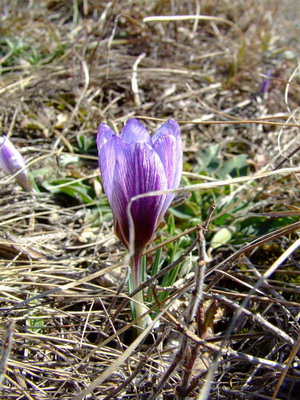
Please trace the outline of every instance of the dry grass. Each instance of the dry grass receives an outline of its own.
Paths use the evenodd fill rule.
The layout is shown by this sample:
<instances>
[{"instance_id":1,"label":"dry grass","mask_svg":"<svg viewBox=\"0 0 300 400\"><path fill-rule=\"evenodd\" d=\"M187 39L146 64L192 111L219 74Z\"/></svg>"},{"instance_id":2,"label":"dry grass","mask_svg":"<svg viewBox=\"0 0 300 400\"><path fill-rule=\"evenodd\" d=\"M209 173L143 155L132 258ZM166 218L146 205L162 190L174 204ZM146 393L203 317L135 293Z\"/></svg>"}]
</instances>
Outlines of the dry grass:
<instances>
[{"instance_id":1,"label":"dry grass","mask_svg":"<svg viewBox=\"0 0 300 400\"><path fill-rule=\"evenodd\" d=\"M38 189L37 193L23 193L12 178L0 173L0 256L1 320L0 327L2 350L0 364L1 399L129 399L296 399L299 392L300 301L299 256L299 76L297 56L299 52L299 21L296 2L219 0L149 1L52 0L34 1L11 0L2 2L0 19L0 123L2 134L9 134L28 162ZM94 138L99 122L106 121L119 132L125 120L140 115L152 132L162 120L173 118L180 122L184 140L184 186L193 196L185 202L191 219L181 219L182 208L175 209L175 230L170 217L166 226L158 230L157 239L147 253L148 266L152 264L157 248L161 248L165 266L181 256L182 270L167 292L165 299L159 300L161 276L146 283L154 293L153 308L160 326L150 326L140 336L135 337L125 281L128 268L125 250L114 236L109 208L101 189L94 148L79 149L77 137ZM201 155L217 143L220 147L214 159L223 164L241 154L248 159L240 165L248 171L239 181L227 181L234 176L223 176L201 163ZM196 325L182 316L193 300L197 259L201 260L199 273L205 273L205 288ZM197 225L205 222L213 201L216 205L205 234L210 257L204 272L203 254L191 246ZM258 94L263 77L269 69L271 73L270 89L264 95ZM66 188L66 177L81 190L71 197ZM213 241L219 231L225 233L220 246ZM177 16L167 21L158 20L162 16ZM252 180L253 174L264 174L262 179ZM220 181L209 186L205 182L211 179ZM183 15L195 16L187 21Z\"/></svg>"}]
</instances>

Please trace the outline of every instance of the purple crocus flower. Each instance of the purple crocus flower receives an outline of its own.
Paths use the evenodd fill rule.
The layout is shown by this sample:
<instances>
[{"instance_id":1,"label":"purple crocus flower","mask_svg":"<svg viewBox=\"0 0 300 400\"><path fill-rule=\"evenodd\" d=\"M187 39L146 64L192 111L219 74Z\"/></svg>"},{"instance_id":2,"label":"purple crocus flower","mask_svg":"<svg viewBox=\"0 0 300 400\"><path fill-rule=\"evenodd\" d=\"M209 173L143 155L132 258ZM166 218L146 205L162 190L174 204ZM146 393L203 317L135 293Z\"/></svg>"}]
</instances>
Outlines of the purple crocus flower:
<instances>
[{"instance_id":1,"label":"purple crocus flower","mask_svg":"<svg viewBox=\"0 0 300 400\"><path fill-rule=\"evenodd\" d=\"M177 188L181 179L182 167L182 145L180 129L176 121L168 119L151 138L145 127L135 119L129 119L118 137L106 124L100 124L97 139L99 159L99 165L102 177L103 186L113 212L115 229L117 235L127 248L129 247L129 226L127 214L127 205L132 197L152 191L156 191ZM171 203L174 195L170 194L143 198L133 202L131 209L135 230L135 250L140 251L152 240L156 226L160 221Z\"/></svg>"},{"instance_id":2,"label":"purple crocus flower","mask_svg":"<svg viewBox=\"0 0 300 400\"><path fill-rule=\"evenodd\" d=\"M135 196L153 191L160 191L177 188L180 182L182 171L182 144L180 128L176 121L170 119L161 126L152 137L141 123L135 119L129 119L118 137L105 123L100 124L98 131L97 140L99 159L99 165L102 177L102 183L113 213L115 232L120 239L129 250L130 234L127 207L130 200ZM143 249L153 238L155 230L172 201L174 194L167 194L138 199L132 203L130 210L134 227L134 252L131 257L133 284L134 290L141 282L141 271L140 262ZM139 301L143 302L140 296Z\"/></svg>"},{"instance_id":3,"label":"purple crocus flower","mask_svg":"<svg viewBox=\"0 0 300 400\"><path fill-rule=\"evenodd\" d=\"M6 172L12 175L20 171L16 176L18 183L22 186L24 190L30 191L32 188L32 186L28 176L27 170L25 169L22 171L21 170L26 166L25 160L9 139L5 135L0 138L0 168Z\"/></svg>"}]
</instances>

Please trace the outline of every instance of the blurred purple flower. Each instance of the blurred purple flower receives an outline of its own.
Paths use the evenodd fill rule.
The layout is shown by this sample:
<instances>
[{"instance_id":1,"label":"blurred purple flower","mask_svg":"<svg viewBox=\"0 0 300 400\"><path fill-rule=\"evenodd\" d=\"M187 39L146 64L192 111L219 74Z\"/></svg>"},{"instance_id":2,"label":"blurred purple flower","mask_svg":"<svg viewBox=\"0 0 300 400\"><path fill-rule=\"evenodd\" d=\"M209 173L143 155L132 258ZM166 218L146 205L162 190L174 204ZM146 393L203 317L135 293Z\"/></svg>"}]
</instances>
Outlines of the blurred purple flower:
<instances>
[{"instance_id":1,"label":"blurred purple flower","mask_svg":"<svg viewBox=\"0 0 300 400\"><path fill-rule=\"evenodd\" d=\"M268 69L260 84L260 86L258 92L259 95L264 95L269 92L270 88L271 80L271 71Z\"/></svg>"},{"instance_id":2,"label":"blurred purple flower","mask_svg":"<svg viewBox=\"0 0 300 400\"><path fill-rule=\"evenodd\" d=\"M152 137L141 123L135 119L130 119L125 125L119 137L104 123L99 126L97 138L100 171L102 176L102 183L113 213L115 232L120 239L129 250L130 243L130 233L127 207L131 199L135 196L153 191L160 191L177 188L180 182L182 171L182 158L183 154L180 128L176 121L171 119L164 123ZM174 194L164 194L155 196L141 198L133 202L130 208L134 230L134 249L131 255L132 279L132 286L134 291L142 282L142 273L141 260L143 248L153 239L155 230L172 201ZM136 317L140 317L147 309L144 305L142 291L133 297ZM147 321L142 318L138 323L142 327Z\"/></svg>"},{"instance_id":3,"label":"blurred purple flower","mask_svg":"<svg viewBox=\"0 0 300 400\"><path fill-rule=\"evenodd\" d=\"M26 166L25 160L9 139L5 135L0 138L0 168L6 172L12 175L21 170ZM18 182L23 188L25 190L30 191L32 188L32 186L28 176L27 170L25 169L17 174L16 178Z\"/></svg>"},{"instance_id":4,"label":"blurred purple flower","mask_svg":"<svg viewBox=\"0 0 300 400\"><path fill-rule=\"evenodd\" d=\"M177 188L181 179L182 167L182 143L180 129L176 121L170 119L162 125L152 137L141 123L135 119L129 119L118 137L105 123L99 126L97 140L99 159L99 165L102 177L103 186L113 212L115 230L117 235L127 248L129 248L129 226L127 212L127 205L132 197L152 191L171 189ZM135 231L135 251L139 253L152 239L157 225L161 220L175 195L169 194L139 199L133 202L131 210Z\"/></svg>"}]
</instances>

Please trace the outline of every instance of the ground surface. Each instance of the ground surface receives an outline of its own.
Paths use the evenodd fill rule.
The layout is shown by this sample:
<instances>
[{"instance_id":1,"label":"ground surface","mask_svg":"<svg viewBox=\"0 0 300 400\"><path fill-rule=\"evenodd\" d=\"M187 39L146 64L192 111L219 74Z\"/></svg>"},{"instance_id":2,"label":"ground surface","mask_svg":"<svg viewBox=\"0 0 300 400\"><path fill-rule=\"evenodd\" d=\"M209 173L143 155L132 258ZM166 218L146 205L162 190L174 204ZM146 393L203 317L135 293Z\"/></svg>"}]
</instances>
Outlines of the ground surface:
<instances>
[{"instance_id":1,"label":"ground surface","mask_svg":"<svg viewBox=\"0 0 300 400\"><path fill-rule=\"evenodd\" d=\"M299 243L299 137L299 8L295 2L219 0L125 1L76 0L30 1L6 0L0 4L0 134L8 134L28 162L35 188L34 193L25 193L12 178L0 171L0 316L2 399L149 399L296 399L300 390L299 337L300 296ZM181 187L188 187L184 196L176 200L157 232L155 241L147 250L146 263L148 278L182 257L178 265L146 286L146 299L159 323L138 337L132 323L126 279L128 269L126 251L114 235L110 208L101 187L94 136L100 122L106 122L118 132L131 116L140 116L151 133L165 120L172 117L179 122L184 140L184 174ZM207 253L203 300L199 307L197 325L184 317L189 305L195 301L195 271L204 272L203 254L191 246L196 236L196 226L205 223L213 203L215 207L205 233ZM169 16L165 22L151 16Z\"/></svg>"}]
</instances>

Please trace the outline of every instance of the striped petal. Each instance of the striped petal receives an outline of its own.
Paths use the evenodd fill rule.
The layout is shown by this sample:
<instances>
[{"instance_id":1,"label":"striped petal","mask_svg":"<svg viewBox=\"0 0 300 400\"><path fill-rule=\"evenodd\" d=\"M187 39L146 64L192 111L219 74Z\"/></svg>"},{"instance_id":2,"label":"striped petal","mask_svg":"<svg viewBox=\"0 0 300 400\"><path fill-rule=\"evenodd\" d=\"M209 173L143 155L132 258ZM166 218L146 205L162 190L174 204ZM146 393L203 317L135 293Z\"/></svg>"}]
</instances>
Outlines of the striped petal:
<instances>
[{"instance_id":1,"label":"striped petal","mask_svg":"<svg viewBox=\"0 0 300 400\"><path fill-rule=\"evenodd\" d=\"M119 136L115 135L114 131L107 126L104 122L99 126L97 138L97 143L99 160L99 167L101 172L103 188L110 203L111 202L112 196L113 178L115 167L116 160L119 153L125 145Z\"/></svg>"},{"instance_id":2,"label":"striped petal","mask_svg":"<svg viewBox=\"0 0 300 400\"><path fill-rule=\"evenodd\" d=\"M147 143L135 142L123 148L123 152L120 152L116 162L113 182L112 201L111 205L115 219L115 226L120 238L127 247L129 246L129 226L127 212L127 206L131 198L137 195L158 190L165 190L167 187L167 182L163 166L159 157ZM141 250L153 237L158 220L165 201L165 195L157 196L147 197L134 201L131 207L131 212L133 220L135 232L135 251Z\"/></svg>"},{"instance_id":3,"label":"striped petal","mask_svg":"<svg viewBox=\"0 0 300 400\"><path fill-rule=\"evenodd\" d=\"M180 129L176 121L172 120L169 120L164 123L152 137L153 149L158 155L164 167L167 180L168 189L174 189L178 187L181 179L183 158L182 142ZM166 196L165 203L162 212L162 217L170 205L174 197L174 193Z\"/></svg>"},{"instance_id":4,"label":"striped petal","mask_svg":"<svg viewBox=\"0 0 300 400\"><path fill-rule=\"evenodd\" d=\"M120 136L125 142L129 144L135 142L144 142L148 143L152 141L149 134L147 130L138 120L134 119L129 119L122 130Z\"/></svg>"},{"instance_id":5,"label":"striped petal","mask_svg":"<svg viewBox=\"0 0 300 400\"><path fill-rule=\"evenodd\" d=\"M25 160L18 150L15 148L13 144L7 137L3 136L4 137L0 137L0 168L1 168L8 173L12 174L12 175L21 170L26 166ZM19 173L16 177L18 183L22 186L24 190L30 191L32 189L32 185L28 176L27 170L25 169Z\"/></svg>"}]
</instances>

